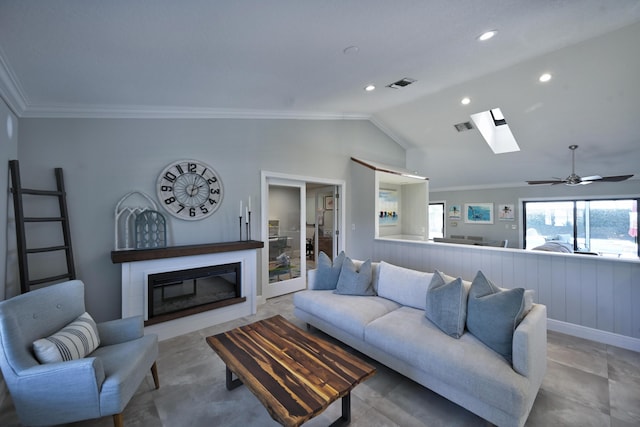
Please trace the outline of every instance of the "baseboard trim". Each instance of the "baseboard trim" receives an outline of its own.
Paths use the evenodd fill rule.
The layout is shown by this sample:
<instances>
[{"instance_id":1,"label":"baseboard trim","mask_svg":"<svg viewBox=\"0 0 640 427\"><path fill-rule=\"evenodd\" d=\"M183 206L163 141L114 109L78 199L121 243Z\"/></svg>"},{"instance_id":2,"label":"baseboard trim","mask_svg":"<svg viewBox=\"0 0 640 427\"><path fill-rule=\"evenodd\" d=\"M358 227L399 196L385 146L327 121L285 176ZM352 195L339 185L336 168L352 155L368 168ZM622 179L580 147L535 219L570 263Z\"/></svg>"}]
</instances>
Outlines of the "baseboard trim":
<instances>
[{"instance_id":1,"label":"baseboard trim","mask_svg":"<svg viewBox=\"0 0 640 427\"><path fill-rule=\"evenodd\" d=\"M552 319L547 319L547 326L548 330L562 333L618 347L638 352L640 352L640 339L630 337L614 333L565 322Z\"/></svg>"}]
</instances>

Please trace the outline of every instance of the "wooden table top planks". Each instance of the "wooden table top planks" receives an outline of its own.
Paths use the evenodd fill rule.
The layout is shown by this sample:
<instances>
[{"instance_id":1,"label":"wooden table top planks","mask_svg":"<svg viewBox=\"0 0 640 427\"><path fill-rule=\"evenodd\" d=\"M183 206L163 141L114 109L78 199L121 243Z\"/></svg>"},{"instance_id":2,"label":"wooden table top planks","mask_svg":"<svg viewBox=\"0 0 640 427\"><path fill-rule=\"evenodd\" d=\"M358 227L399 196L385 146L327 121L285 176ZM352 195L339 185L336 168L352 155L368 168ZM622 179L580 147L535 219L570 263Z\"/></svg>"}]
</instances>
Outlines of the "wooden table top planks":
<instances>
[{"instance_id":1,"label":"wooden table top planks","mask_svg":"<svg viewBox=\"0 0 640 427\"><path fill-rule=\"evenodd\" d=\"M281 316L277 315L273 317L206 338L207 342L226 364L228 371L232 372L251 390L267 409L273 419L285 426L298 426L325 410L330 404L338 399L343 397L343 417L345 410L345 398L348 405L351 390L357 385L375 374L375 368L339 347L306 332L292 324Z\"/></svg>"}]
</instances>

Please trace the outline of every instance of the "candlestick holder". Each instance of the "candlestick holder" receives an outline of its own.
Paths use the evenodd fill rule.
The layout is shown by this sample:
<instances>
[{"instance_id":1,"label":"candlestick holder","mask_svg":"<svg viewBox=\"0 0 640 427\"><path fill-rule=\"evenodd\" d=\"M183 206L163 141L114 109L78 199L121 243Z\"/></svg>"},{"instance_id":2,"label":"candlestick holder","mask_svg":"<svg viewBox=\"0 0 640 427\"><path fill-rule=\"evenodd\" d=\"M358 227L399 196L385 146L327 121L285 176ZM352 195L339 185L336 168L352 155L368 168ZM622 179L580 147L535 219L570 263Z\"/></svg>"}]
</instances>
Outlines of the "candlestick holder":
<instances>
[{"instance_id":1,"label":"candlestick holder","mask_svg":"<svg viewBox=\"0 0 640 427\"><path fill-rule=\"evenodd\" d=\"M246 226L246 232L247 240L249 240L248 235L249 237L249 224L247 221Z\"/></svg>"},{"instance_id":2,"label":"candlestick holder","mask_svg":"<svg viewBox=\"0 0 640 427\"><path fill-rule=\"evenodd\" d=\"M242 216L239 216L239 241L242 241Z\"/></svg>"},{"instance_id":3,"label":"candlestick holder","mask_svg":"<svg viewBox=\"0 0 640 427\"><path fill-rule=\"evenodd\" d=\"M252 239L251 234L251 211L249 211L248 214L248 227L247 240L251 240Z\"/></svg>"}]
</instances>

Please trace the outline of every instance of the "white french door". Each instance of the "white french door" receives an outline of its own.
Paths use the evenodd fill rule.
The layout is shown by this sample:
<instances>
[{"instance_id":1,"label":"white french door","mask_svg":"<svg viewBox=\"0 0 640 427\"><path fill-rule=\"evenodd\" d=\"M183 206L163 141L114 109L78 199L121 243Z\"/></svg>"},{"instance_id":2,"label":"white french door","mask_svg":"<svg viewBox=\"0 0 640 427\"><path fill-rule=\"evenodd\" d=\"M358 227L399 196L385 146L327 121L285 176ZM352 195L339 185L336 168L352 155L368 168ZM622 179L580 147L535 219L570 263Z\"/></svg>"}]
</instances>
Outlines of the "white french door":
<instances>
[{"instance_id":1,"label":"white french door","mask_svg":"<svg viewBox=\"0 0 640 427\"><path fill-rule=\"evenodd\" d=\"M318 252L319 243L319 234L328 238L332 253L336 253L344 247L344 240L341 230L344 219L343 191L345 185L343 181L319 179L262 171L261 196L262 202L261 213L262 239L265 244L262 254L262 297L270 298L301 290L306 288L307 258L308 258L307 245L309 223L308 218L318 217L312 212L308 213L307 184L311 183L331 186L325 196L331 198L323 198L316 203L316 209L319 204L325 221L331 225L318 234L318 222L315 223L315 256Z\"/></svg>"},{"instance_id":2,"label":"white french door","mask_svg":"<svg viewBox=\"0 0 640 427\"><path fill-rule=\"evenodd\" d=\"M297 291L306 288L306 256L305 247L306 187L304 182L279 178L271 177L266 179L267 193L264 199L263 209L267 217L267 233L265 245L266 272L263 276L263 296L269 298Z\"/></svg>"}]
</instances>

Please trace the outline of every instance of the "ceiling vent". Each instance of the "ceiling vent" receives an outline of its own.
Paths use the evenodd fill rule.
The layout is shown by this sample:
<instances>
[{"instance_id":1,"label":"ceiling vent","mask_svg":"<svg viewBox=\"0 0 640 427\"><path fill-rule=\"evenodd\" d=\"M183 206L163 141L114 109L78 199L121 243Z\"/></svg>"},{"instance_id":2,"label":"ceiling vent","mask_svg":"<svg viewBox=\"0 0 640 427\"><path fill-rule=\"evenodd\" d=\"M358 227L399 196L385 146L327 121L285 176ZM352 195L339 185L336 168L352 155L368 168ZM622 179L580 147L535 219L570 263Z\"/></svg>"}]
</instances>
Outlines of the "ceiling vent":
<instances>
[{"instance_id":1,"label":"ceiling vent","mask_svg":"<svg viewBox=\"0 0 640 427\"><path fill-rule=\"evenodd\" d=\"M469 121L465 122L459 123L458 124L454 124L455 129L459 132L462 132L474 129L474 128L471 122Z\"/></svg>"},{"instance_id":2,"label":"ceiling vent","mask_svg":"<svg viewBox=\"0 0 640 427\"><path fill-rule=\"evenodd\" d=\"M407 86L417 81L414 79L408 78L404 78L388 85L387 86L387 87L395 89L399 89Z\"/></svg>"}]
</instances>

